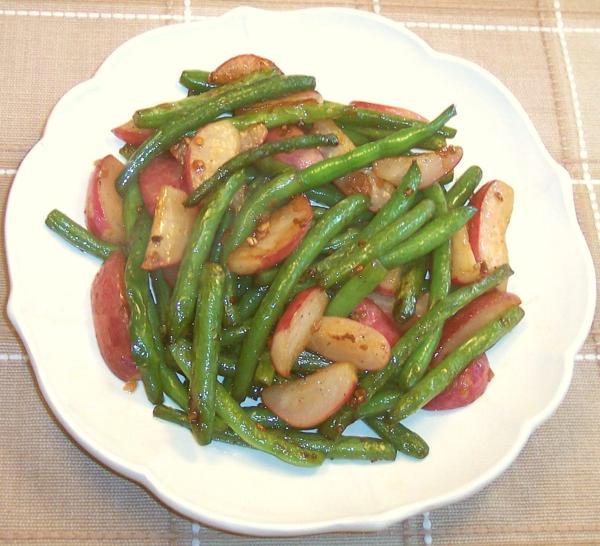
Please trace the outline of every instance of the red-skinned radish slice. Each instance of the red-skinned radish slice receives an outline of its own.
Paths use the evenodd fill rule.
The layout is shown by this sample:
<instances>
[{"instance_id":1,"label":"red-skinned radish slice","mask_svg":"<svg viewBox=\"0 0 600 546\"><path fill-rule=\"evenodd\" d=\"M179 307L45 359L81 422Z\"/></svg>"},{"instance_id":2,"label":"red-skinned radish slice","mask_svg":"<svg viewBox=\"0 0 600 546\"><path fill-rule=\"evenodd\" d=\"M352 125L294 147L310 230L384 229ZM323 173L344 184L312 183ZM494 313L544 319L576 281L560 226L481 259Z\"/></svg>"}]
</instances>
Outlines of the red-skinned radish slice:
<instances>
[{"instance_id":1,"label":"red-skinned radish slice","mask_svg":"<svg viewBox=\"0 0 600 546\"><path fill-rule=\"evenodd\" d=\"M337 137L339 143L335 146L323 146L319 148L320 151L325 158L335 157L346 153L354 149L355 145L337 125L333 120L319 120L314 123L310 132L313 134L318 134L322 135L333 134Z\"/></svg>"},{"instance_id":2,"label":"red-skinned radish slice","mask_svg":"<svg viewBox=\"0 0 600 546\"><path fill-rule=\"evenodd\" d=\"M370 210L376 212L389 200L395 188L392 184L378 177L371 168L366 168L350 173L343 177L336 179L334 183L346 196L355 193L360 193L370 198Z\"/></svg>"},{"instance_id":3,"label":"red-skinned radish slice","mask_svg":"<svg viewBox=\"0 0 600 546\"><path fill-rule=\"evenodd\" d=\"M92 314L96 338L100 352L108 368L119 378L124 381L130 381L139 378L139 372L131 355L129 332L129 310L125 294L125 287L124 274L126 259L122 252L118 251L112 253L103 264L93 280L91 291L91 302Z\"/></svg>"},{"instance_id":4,"label":"red-skinned radish slice","mask_svg":"<svg viewBox=\"0 0 600 546\"><path fill-rule=\"evenodd\" d=\"M149 240L142 265L144 270L153 270L178 264L181 260L195 219L198 212L197 208L186 208L183 204L187 197L185 191L169 186L164 186L159 195L157 202Z\"/></svg>"},{"instance_id":5,"label":"red-skinned radish slice","mask_svg":"<svg viewBox=\"0 0 600 546\"><path fill-rule=\"evenodd\" d=\"M402 275L402 268L394 268L389 270L386 276L376 288L377 292L385 296L389 296L391 297L395 296L399 289L401 281Z\"/></svg>"},{"instance_id":6,"label":"red-skinned radish slice","mask_svg":"<svg viewBox=\"0 0 600 546\"><path fill-rule=\"evenodd\" d=\"M268 133L267 127L263 124L258 123L251 126L244 130L240 131L240 153L253 149L262 144L265 140Z\"/></svg>"},{"instance_id":7,"label":"red-skinned radish slice","mask_svg":"<svg viewBox=\"0 0 600 546\"><path fill-rule=\"evenodd\" d=\"M89 181L86 202L85 214L87 227L94 235L104 240L117 244L122 244L125 240L125 234L123 220L122 200L115 187L115 181L123 167L122 163L111 154L97 161Z\"/></svg>"},{"instance_id":8,"label":"red-skinned radish slice","mask_svg":"<svg viewBox=\"0 0 600 546\"><path fill-rule=\"evenodd\" d=\"M481 278L481 269L480 265L475 259L469 240L467 226L462 226L452 237L451 243L452 247L451 257L452 263L452 283L459 285L469 284L478 280Z\"/></svg>"},{"instance_id":9,"label":"red-skinned radish slice","mask_svg":"<svg viewBox=\"0 0 600 546\"><path fill-rule=\"evenodd\" d=\"M290 425L301 429L312 428L321 423L341 408L351 397L356 387L358 380L355 367L351 363L343 362L337 362L315 372L309 376L282 384L268 387L262 391L262 401L271 411Z\"/></svg>"},{"instance_id":10,"label":"red-skinned radish slice","mask_svg":"<svg viewBox=\"0 0 600 546\"><path fill-rule=\"evenodd\" d=\"M370 298L366 298L352 311L351 318L365 325L373 328L382 334L386 339L391 347L399 340L400 334L393 320Z\"/></svg>"},{"instance_id":11,"label":"red-skinned radish slice","mask_svg":"<svg viewBox=\"0 0 600 546\"><path fill-rule=\"evenodd\" d=\"M475 259L480 265L482 275L488 274L501 265L509 263L508 249L505 241L506 232L512 213L514 198L514 192L508 184L498 180L493 180L481 187L472 198L470 202L471 206L477 208L478 212L471 218L467 224L470 245ZM506 289L506 282L501 285L501 288Z\"/></svg>"},{"instance_id":12,"label":"red-skinned radish slice","mask_svg":"<svg viewBox=\"0 0 600 546\"><path fill-rule=\"evenodd\" d=\"M310 227L313 215L309 200L302 193L282 207L273 212L268 219L264 220L257 226L256 231L231 253L227 261L227 265L232 272L242 275L250 275L279 263L295 250Z\"/></svg>"},{"instance_id":13,"label":"red-skinned radish slice","mask_svg":"<svg viewBox=\"0 0 600 546\"><path fill-rule=\"evenodd\" d=\"M190 193L208 178L213 175L220 166L240 153L241 147L241 138L240 133L229 119L224 119L206 125L200 128L190 140L186 152L184 162L184 178L186 191Z\"/></svg>"},{"instance_id":14,"label":"red-skinned radish slice","mask_svg":"<svg viewBox=\"0 0 600 546\"><path fill-rule=\"evenodd\" d=\"M139 184L144 203L149 213L153 215L155 210L158 197L163 187L167 185L181 190L183 183L181 165L168 153L164 153L151 160L145 168L140 172L139 179Z\"/></svg>"},{"instance_id":15,"label":"red-skinned radish slice","mask_svg":"<svg viewBox=\"0 0 600 546\"><path fill-rule=\"evenodd\" d=\"M211 83L220 85L240 79L253 73L265 70L274 70L281 73L281 71L271 60L252 54L241 54L233 57L225 61L209 74L208 81Z\"/></svg>"},{"instance_id":16,"label":"red-skinned radish slice","mask_svg":"<svg viewBox=\"0 0 600 546\"><path fill-rule=\"evenodd\" d=\"M390 344L382 334L374 328L348 318L324 316L316 325L307 347L311 351L318 353L333 361L343 361L353 363L358 369L371 371L381 369L387 365L390 357Z\"/></svg>"},{"instance_id":17,"label":"red-skinned radish slice","mask_svg":"<svg viewBox=\"0 0 600 546\"><path fill-rule=\"evenodd\" d=\"M271 341L270 352L272 364L276 372L282 376L289 377L292 367L298 356L305 348L311 336L314 325L322 316L329 302L329 298L324 290L316 287L306 289L299 293L288 305L278 322Z\"/></svg>"},{"instance_id":18,"label":"red-skinned radish slice","mask_svg":"<svg viewBox=\"0 0 600 546\"><path fill-rule=\"evenodd\" d=\"M154 129L148 128L137 128L132 120L129 121L119 126L112 129L112 133L118 138L129 144L136 146L140 145L154 133Z\"/></svg>"},{"instance_id":19,"label":"red-skinned radish slice","mask_svg":"<svg viewBox=\"0 0 600 546\"><path fill-rule=\"evenodd\" d=\"M323 104L323 97L317 91L311 90L307 90L294 93L278 98L256 103L249 106L239 108L235 110L236 115L247 113L263 111L269 111L279 107L292 106L302 104Z\"/></svg>"},{"instance_id":20,"label":"red-skinned radish slice","mask_svg":"<svg viewBox=\"0 0 600 546\"><path fill-rule=\"evenodd\" d=\"M483 394L494 375L490 367L487 357L484 353L473 360L446 389L424 406L424 409L431 410L442 410L455 409L470 404Z\"/></svg>"},{"instance_id":21,"label":"red-skinned radish slice","mask_svg":"<svg viewBox=\"0 0 600 546\"><path fill-rule=\"evenodd\" d=\"M368 102L362 101L353 101L349 104L353 106L387 113L404 117L408 119L411 119L427 123L430 121L423 116L413 111L404 108Z\"/></svg>"},{"instance_id":22,"label":"red-skinned radish slice","mask_svg":"<svg viewBox=\"0 0 600 546\"><path fill-rule=\"evenodd\" d=\"M395 185L399 185L405 175L413 162L416 162L421 172L421 181L419 185L419 189L426 188L445 176L454 169L461 159L463 155L463 149L458 146L447 146L436 151L426 152L410 156L400 156L385 158L375 161L373 165L373 171L381 178Z\"/></svg>"},{"instance_id":23,"label":"red-skinned radish slice","mask_svg":"<svg viewBox=\"0 0 600 546\"><path fill-rule=\"evenodd\" d=\"M292 152L276 154L274 158L293 167L299 171L323 160L323 154L316 148L310 149L300 149ZM268 133L265 142L271 142L303 135L304 133L298 126L284 126L271 129Z\"/></svg>"}]
</instances>

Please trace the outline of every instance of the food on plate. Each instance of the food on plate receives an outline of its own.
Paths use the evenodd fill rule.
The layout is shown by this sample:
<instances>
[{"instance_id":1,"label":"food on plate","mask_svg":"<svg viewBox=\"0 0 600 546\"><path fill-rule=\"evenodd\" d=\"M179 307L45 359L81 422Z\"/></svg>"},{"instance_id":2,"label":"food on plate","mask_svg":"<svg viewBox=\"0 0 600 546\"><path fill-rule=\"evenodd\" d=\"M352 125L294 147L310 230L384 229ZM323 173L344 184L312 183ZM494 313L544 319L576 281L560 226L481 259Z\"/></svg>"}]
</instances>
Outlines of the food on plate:
<instances>
[{"instance_id":1,"label":"food on plate","mask_svg":"<svg viewBox=\"0 0 600 546\"><path fill-rule=\"evenodd\" d=\"M92 315L99 351L109 369L122 381L140 381L157 417L187 427L199 445L220 441L259 449L295 466L316 466L326 458L393 460L398 452L421 459L430 451L423 439L401 422L420 409L457 409L483 396L494 373L486 352L522 320L521 299L505 289L511 271L506 237L515 195L509 184L495 179L476 189L483 178L481 168L472 165L454 180L464 154L461 146L448 143L457 133L445 124L457 113L452 105L431 121L409 109L362 101L343 104L330 101L318 91L313 76L284 74L271 60L244 53L227 60L214 70L184 70L180 79L189 96L138 110L112 133L126 144L120 151L125 163L110 154L95 163L84 208L88 231L55 209L45 223L74 246L104 260L91 288ZM378 437L358 437L345 434L345 428L361 418Z\"/></svg>"}]
</instances>

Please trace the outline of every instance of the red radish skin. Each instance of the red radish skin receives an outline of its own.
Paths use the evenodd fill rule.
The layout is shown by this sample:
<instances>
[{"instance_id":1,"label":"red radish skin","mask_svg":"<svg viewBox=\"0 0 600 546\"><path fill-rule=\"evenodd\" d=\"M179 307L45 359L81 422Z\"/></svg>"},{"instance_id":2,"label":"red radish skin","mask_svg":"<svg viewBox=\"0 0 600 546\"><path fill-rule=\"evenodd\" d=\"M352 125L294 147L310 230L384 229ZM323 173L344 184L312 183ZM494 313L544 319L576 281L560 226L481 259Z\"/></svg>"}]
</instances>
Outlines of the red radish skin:
<instances>
[{"instance_id":1,"label":"red radish skin","mask_svg":"<svg viewBox=\"0 0 600 546\"><path fill-rule=\"evenodd\" d=\"M137 128L132 120L129 121L119 126L112 129L112 133L118 138L131 145L138 146L142 144L146 140L154 133L154 129L148 128Z\"/></svg>"},{"instance_id":2,"label":"red radish skin","mask_svg":"<svg viewBox=\"0 0 600 546\"><path fill-rule=\"evenodd\" d=\"M154 215L157 200L161 191L164 186L171 186L178 189L182 189L183 182L182 177L182 168L178 161L168 152L160 155L150 161L144 170L142 170L139 176L139 181L140 189L146 208L151 215Z\"/></svg>"},{"instance_id":3,"label":"red radish skin","mask_svg":"<svg viewBox=\"0 0 600 546\"><path fill-rule=\"evenodd\" d=\"M274 158L293 167L298 170L302 170L310 166L323 160L323 156L317 148L302 149L287 153L276 154ZM298 126L284 126L270 129L264 142L271 142L303 135L304 133Z\"/></svg>"},{"instance_id":4,"label":"red radish skin","mask_svg":"<svg viewBox=\"0 0 600 546\"><path fill-rule=\"evenodd\" d=\"M301 352L305 349L315 324L322 316L329 302L329 298L324 290L316 287L306 289L298 294L288 305L278 322L271 341L270 351L272 364L276 372L284 377L289 377L294 363Z\"/></svg>"},{"instance_id":5,"label":"red radish skin","mask_svg":"<svg viewBox=\"0 0 600 546\"><path fill-rule=\"evenodd\" d=\"M122 244L125 240L125 234L123 220L122 200L115 187L115 181L123 167L122 163L112 155L109 155L96 162L95 168L90 177L87 190L85 214L87 227L94 235L104 240L117 244Z\"/></svg>"},{"instance_id":6,"label":"red radish skin","mask_svg":"<svg viewBox=\"0 0 600 546\"><path fill-rule=\"evenodd\" d=\"M356 388L358 381L356 369L352 364L344 362L337 362L315 372L304 378L265 388L262 392L262 401L270 410L291 426L302 429L312 428L320 424L337 411L350 399Z\"/></svg>"},{"instance_id":7,"label":"red radish skin","mask_svg":"<svg viewBox=\"0 0 600 546\"><path fill-rule=\"evenodd\" d=\"M109 369L123 381L131 381L139 378L139 372L131 356L129 333L129 309L126 300L124 274L126 259L122 252L118 251L112 253L99 270L93 282L91 290L91 304L94 327L100 353Z\"/></svg>"},{"instance_id":8,"label":"red radish skin","mask_svg":"<svg viewBox=\"0 0 600 546\"><path fill-rule=\"evenodd\" d=\"M242 54L233 57L225 61L209 74L208 82L220 85L231 82L242 78L256 72L270 69L281 73L281 71L271 60L252 54Z\"/></svg>"},{"instance_id":9,"label":"red radish skin","mask_svg":"<svg viewBox=\"0 0 600 546\"><path fill-rule=\"evenodd\" d=\"M421 153L413 156L401 156L385 158L374 162L373 167L374 173L381 178L395 185L399 185L405 175L408 171L412 163L416 161L421 173L421 180L419 184L419 189L423 189L430 186L451 172L461 160L463 155L463 148L456 146L448 146L435 151Z\"/></svg>"},{"instance_id":10,"label":"red radish skin","mask_svg":"<svg viewBox=\"0 0 600 546\"><path fill-rule=\"evenodd\" d=\"M483 394L494 375L491 369L486 355L482 354L471 362L452 383L450 386L424 406L424 409L431 410L444 410L460 408L473 402Z\"/></svg>"},{"instance_id":11,"label":"red radish skin","mask_svg":"<svg viewBox=\"0 0 600 546\"><path fill-rule=\"evenodd\" d=\"M430 121L423 116L413 111L399 107L391 106L375 103L360 101L352 101L350 104L359 108L363 108L382 112L400 116L411 119L427 123Z\"/></svg>"},{"instance_id":12,"label":"red radish skin","mask_svg":"<svg viewBox=\"0 0 600 546\"><path fill-rule=\"evenodd\" d=\"M332 361L342 361L351 363L361 370L366 370L370 371L382 369L386 366L389 360L391 351L389 342L384 335L374 328L351 319L342 317L324 316L316 325L307 347L311 351L318 353Z\"/></svg>"},{"instance_id":13,"label":"red radish skin","mask_svg":"<svg viewBox=\"0 0 600 546\"><path fill-rule=\"evenodd\" d=\"M498 180L494 180L487 183L479 189L470 201L471 206L477 208L478 212L471 218L467 224L469 239L475 260L481 265L481 271L484 275L493 271L501 265L509 263L508 250L505 239L506 232L512 213L514 198L514 192L508 184Z\"/></svg>"},{"instance_id":14,"label":"red radish skin","mask_svg":"<svg viewBox=\"0 0 600 546\"><path fill-rule=\"evenodd\" d=\"M369 298L365 298L352 312L351 318L365 325L373 328L382 334L386 339L391 347L394 345L401 336L393 320L375 303Z\"/></svg>"},{"instance_id":15,"label":"red radish skin","mask_svg":"<svg viewBox=\"0 0 600 546\"><path fill-rule=\"evenodd\" d=\"M282 261L296 249L310 227L313 215L309 200L303 194L292 199L289 203L278 209L267 219L258 225L254 234L246 240L231 253L227 260L227 265L232 272L243 275L250 275L273 266Z\"/></svg>"}]
</instances>

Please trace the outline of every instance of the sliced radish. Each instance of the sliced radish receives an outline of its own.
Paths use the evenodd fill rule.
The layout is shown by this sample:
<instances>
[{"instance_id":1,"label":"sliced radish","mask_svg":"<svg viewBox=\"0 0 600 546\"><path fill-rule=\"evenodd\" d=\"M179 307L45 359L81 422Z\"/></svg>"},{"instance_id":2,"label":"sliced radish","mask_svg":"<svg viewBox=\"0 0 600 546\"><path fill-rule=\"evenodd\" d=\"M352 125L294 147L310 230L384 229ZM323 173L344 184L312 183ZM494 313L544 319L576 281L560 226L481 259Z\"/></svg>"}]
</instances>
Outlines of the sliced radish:
<instances>
[{"instance_id":1,"label":"sliced radish","mask_svg":"<svg viewBox=\"0 0 600 546\"><path fill-rule=\"evenodd\" d=\"M253 236L247 239L231 253L227 261L228 266L232 272L242 275L250 275L279 263L295 250L310 227L313 215L309 200L303 194L296 197L270 215L270 217L259 224Z\"/></svg>"},{"instance_id":2,"label":"sliced radish","mask_svg":"<svg viewBox=\"0 0 600 546\"><path fill-rule=\"evenodd\" d=\"M480 210L468 221L467 226L469 240L475 260L480 264L481 272L484 276L501 265L509 263L508 250L505 238L507 229L512 213L514 197L513 189L507 184L498 180L494 180L481 187L472 198L470 204ZM506 289L506 281L501 287Z\"/></svg>"},{"instance_id":3,"label":"sliced radish","mask_svg":"<svg viewBox=\"0 0 600 546\"><path fill-rule=\"evenodd\" d=\"M320 151L325 158L335 157L346 153L354 149L355 145L337 125L333 120L319 120L314 123L310 133L323 135L334 134L338 140L338 144L334 146L324 146L319 148Z\"/></svg>"},{"instance_id":4,"label":"sliced radish","mask_svg":"<svg viewBox=\"0 0 600 546\"><path fill-rule=\"evenodd\" d=\"M268 133L267 127L262 123L252 125L244 130L240 131L240 152L249 151L247 150L253 149L262 144L265 140Z\"/></svg>"},{"instance_id":5,"label":"sliced radish","mask_svg":"<svg viewBox=\"0 0 600 546\"><path fill-rule=\"evenodd\" d=\"M426 188L445 176L454 169L461 159L463 154L463 148L456 146L447 146L436 151L426 152L410 156L400 156L385 158L375 161L373 165L373 169L376 174L383 179L395 185L399 185L405 175L415 160L421 172L421 181L419 185L419 189Z\"/></svg>"},{"instance_id":6,"label":"sliced radish","mask_svg":"<svg viewBox=\"0 0 600 546\"><path fill-rule=\"evenodd\" d=\"M470 404L483 394L494 375L490 367L487 357L484 353L473 360L446 389L424 406L424 409L431 410L445 410L458 408Z\"/></svg>"},{"instance_id":7,"label":"sliced radish","mask_svg":"<svg viewBox=\"0 0 600 546\"><path fill-rule=\"evenodd\" d=\"M342 407L351 397L356 387L358 380L355 367L351 363L339 362L319 370L304 378L265 388L262 392L262 402L274 413L290 425L299 429L313 428L324 421Z\"/></svg>"},{"instance_id":8,"label":"sliced radish","mask_svg":"<svg viewBox=\"0 0 600 546\"><path fill-rule=\"evenodd\" d=\"M360 101L353 101L349 104L356 107L374 110L400 116L411 119L427 123L430 121L423 116L413 111L399 107L391 106L368 102Z\"/></svg>"},{"instance_id":9,"label":"sliced radish","mask_svg":"<svg viewBox=\"0 0 600 546\"><path fill-rule=\"evenodd\" d=\"M351 173L343 177L336 179L334 183L346 196L355 193L360 193L370 198L370 211L377 211L389 200L395 188L392 184L378 177L371 168L366 168Z\"/></svg>"},{"instance_id":10,"label":"sliced radish","mask_svg":"<svg viewBox=\"0 0 600 546\"><path fill-rule=\"evenodd\" d=\"M139 378L139 372L132 358L129 334L129 309L125 294L125 284L124 275L126 259L122 252L118 251L112 253L99 270L94 279L91 290L91 302L92 314L96 338L100 352L108 368L123 381L129 381Z\"/></svg>"},{"instance_id":11,"label":"sliced radish","mask_svg":"<svg viewBox=\"0 0 600 546\"><path fill-rule=\"evenodd\" d=\"M242 107L235 110L236 115L246 113L262 111L269 111L275 108L287 106L292 106L302 104L323 104L323 97L317 91L311 90L307 90L294 93L281 97L253 104L249 106Z\"/></svg>"},{"instance_id":12,"label":"sliced radish","mask_svg":"<svg viewBox=\"0 0 600 546\"><path fill-rule=\"evenodd\" d=\"M298 170L304 169L322 160L323 156L317 148L301 149L292 152L276 154L274 158L291 166ZM272 129L268 132L265 142L271 142L303 135L304 133L298 126L283 126Z\"/></svg>"},{"instance_id":13,"label":"sliced radish","mask_svg":"<svg viewBox=\"0 0 600 546\"><path fill-rule=\"evenodd\" d=\"M115 187L115 181L123 167L122 163L112 155L109 155L96 162L95 168L90 178L87 192L85 213L87 227L93 234L102 239L117 244L125 242L125 234L123 220L122 200Z\"/></svg>"},{"instance_id":14,"label":"sliced radish","mask_svg":"<svg viewBox=\"0 0 600 546\"><path fill-rule=\"evenodd\" d=\"M227 60L209 74L208 81L211 83L220 85L240 79L253 73L265 70L274 70L281 73L279 69L271 60L251 54L243 54L231 58Z\"/></svg>"},{"instance_id":15,"label":"sliced radish","mask_svg":"<svg viewBox=\"0 0 600 546\"><path fill-rule=\"evenodd\" d=\"M386 366L390 357L390 345L385 336L374 328L348 318L340 317L331 317L325 316L317 324L314 332L309 341L307 348L311 351L318 353L333 361L341 361L350 362L362 370L378 370Z\"/></svg>"},{"instance_id":16,"label":"sliced radish","mask_svg":"<svg viewBox=\"0 0 600 546\"><path fill-rule=\"evenodd\" d=\"M181 261L197 212L197 208L186 208L183 204L187 197L185 191L169 186L164 186L159 195L157 202L149 240L142 265L144 270L153 270L177 264Z\"/></svg>"},{"instance_id":17,"label":"sliced radish","mask_svg":"<svg viewBox=\"0 0 600 546\"><path fill-rule=\"evenodd\" d=\"M402 275L402 270L400 267L389 270L386 276L380 284L376 287L377 292L385 296L395 296L399 289L401 281Z\"/></svg>"},{"instance_id":18,"label":"sliced radish","mask_svg":"<svg viewBox=\"0 0 600 546\"><path fill-rule=\"evenodd\" d=\"M154 214L157 200L161 191L164 186L170 186L181 190L183 183L181 165L168 153L163 153L150 161L146 167L140 172L139 179L140 190L146 207L150 214Z\"/></svg>"},{"instance_id":19,"label":"sliced radish","mask_svg":"<svg viewBox=\"0 0 600 546\"><path fill-rule=\"evenodd\" d=\"M308 288L299 293L288 305L285 311L279 320L273 334L270 350L272 363L276 372L285 377L289 377L292 367L298 356L305 348L311 335L315 322L321 318L329 302L329 298L324 290L319 288Z\"/></svg>"},{"instance_id":20,"label":"sliced radish","mask_svg":"<svg viewBox=\"0 0 600 546\"><path fill-rule=\"evenodd\" d=\"M199 129L189 142L184 161L184 178L186 186L186 190L190 193L207 179L214 174L217 169L227 161L239 154L241 147L241 140L240 133L229 119L224 119L209 124Z\"/></svg>"},{"instance_id":21,"label":"sliced radish","mask_svg":"<svg viewBox=\"0 0 600 546\"><path fill-rule=\"evenodd\" d=\"M452 283L460 285L469 284L478 280L481 278L481 269L480 265L475 259L474 254L469 241L467 226L462 226L452 237L451 243L452 247L451 257L452 263Z\"/></svg>"},{"instance_id":22,"label":"sliced radish","mask_svg":"<svg viewBox=\"0 0 600 546\"><path fill-rule=\"evenodd\" d=\"M370 298L365 298L352 312L351 318L364 325L372 327L383 335L391 347L395 344L401 336L394 321Z\"/></svg>"},{"instance_id":23,"label":"sliced radish","mask_svg":"<svg viewBox=\"0 0 600 546\"><path fill-rule=\"evenodd\" d=\"M134 124L133 120L129 120L129 121L119 126L112 129L112 133L118 138L129 144L136 146L140 145L154 133L154 129L148 128L139 128Z\"/></svg>"}]
</instances>

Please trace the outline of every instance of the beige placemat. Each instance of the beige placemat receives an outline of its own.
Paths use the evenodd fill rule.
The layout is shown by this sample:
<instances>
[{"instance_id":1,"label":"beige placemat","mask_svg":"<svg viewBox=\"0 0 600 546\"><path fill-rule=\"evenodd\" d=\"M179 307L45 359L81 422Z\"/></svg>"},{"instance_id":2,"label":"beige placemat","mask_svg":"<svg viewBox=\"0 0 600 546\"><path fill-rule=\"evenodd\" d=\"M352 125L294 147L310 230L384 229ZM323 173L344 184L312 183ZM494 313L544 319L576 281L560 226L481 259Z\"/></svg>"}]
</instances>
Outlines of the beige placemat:
<instances>
[{"instance_id":1,"label":"beige placemat","mask_svg":"<svg viewBox=\"0 0 600 546\"><path fill-rule=\"evenodd\" d=\"M308 538L267 540L239 537L210 529L176 515L139 486L116 475L93 460L69 439L47 410L34 383L23 349L4 312L0 322L0 544L90 545L123 544L345 544L600 544L600 468L600 432L596 423L600 417L599 324L597 315L591 332L577 359L572 387L557 413L535 433L513 466L490 486L466 501L412 518L379 533L322 535ZM572 177L576 212L596 265L600 264L598 193L600 173L600 101L596 98L600 57L600 3L595 0L507 0L498 3L485 0L407 0L337 1L327 4L374 11L403 23L436 49L470 59L492 72L512 91L527 110L552 156L567 168ZM128 38L157 26L225 12L237 5L230 1L145 0L125 1L0 1L0 65L4 79L0 99L0 206L3 214L8 190L19 162L39 138L51 106L72 86L90 76L109 53ZM289 9L324 5L315 1L246 2L265 9ZM3 309L6 305L8 286L5 258L2 252L0 294Z\"/></svg>"}]
</instances>

